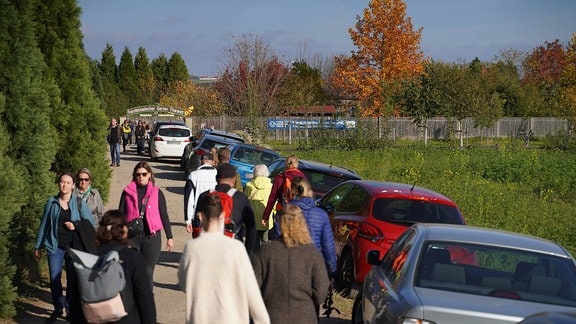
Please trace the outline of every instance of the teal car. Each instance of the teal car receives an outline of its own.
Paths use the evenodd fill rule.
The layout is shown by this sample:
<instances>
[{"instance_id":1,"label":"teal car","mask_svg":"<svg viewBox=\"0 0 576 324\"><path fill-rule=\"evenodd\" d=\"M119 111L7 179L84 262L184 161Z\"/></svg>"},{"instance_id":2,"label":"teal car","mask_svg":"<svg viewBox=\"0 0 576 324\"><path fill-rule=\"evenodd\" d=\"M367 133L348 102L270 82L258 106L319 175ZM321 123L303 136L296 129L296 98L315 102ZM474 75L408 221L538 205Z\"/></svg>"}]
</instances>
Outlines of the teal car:
<instances>
[{"instance_id":1,"label":"teal car","mask_svg":"<svg viewBox=\"0 0 576 324\"><path fill-rule=\"evenodd\" d=\"M228 146L231 153L230 164L236 167L240 175L243 188L248 181L252 180L254 166L258 164L263 164L267 166L280 157L280 154L274 150L263 147L240 143L235 143Z\"/></svg>"}]
</instances>

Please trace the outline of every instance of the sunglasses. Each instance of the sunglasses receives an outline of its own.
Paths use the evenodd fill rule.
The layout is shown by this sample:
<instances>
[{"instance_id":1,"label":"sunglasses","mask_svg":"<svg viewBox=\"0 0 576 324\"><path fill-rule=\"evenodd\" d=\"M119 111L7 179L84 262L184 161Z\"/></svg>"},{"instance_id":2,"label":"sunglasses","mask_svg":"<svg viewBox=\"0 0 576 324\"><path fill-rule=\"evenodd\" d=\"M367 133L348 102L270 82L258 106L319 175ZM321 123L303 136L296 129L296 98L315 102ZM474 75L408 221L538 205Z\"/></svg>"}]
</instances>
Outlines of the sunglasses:
<instances>
[{"instance_id":1,"label":"sunglasses","mask_svg":"<svg viewBox=\"0 0 576 324\"><path fill-rule=\"evenodd\" d=\"M136 177L144 177L148 175L148 172L145 172L141 173L135 173Z\"/></svg>"},{"instance_id":2,"label":"sunglasses","mask_svg":"<svg viewBox=\"0 0 576 324\"><path fill-rule=\"evenodd\" d=\"M88 178L79 178L79 182L87 182L91 180Z\"/></svg>"}]
</instances>

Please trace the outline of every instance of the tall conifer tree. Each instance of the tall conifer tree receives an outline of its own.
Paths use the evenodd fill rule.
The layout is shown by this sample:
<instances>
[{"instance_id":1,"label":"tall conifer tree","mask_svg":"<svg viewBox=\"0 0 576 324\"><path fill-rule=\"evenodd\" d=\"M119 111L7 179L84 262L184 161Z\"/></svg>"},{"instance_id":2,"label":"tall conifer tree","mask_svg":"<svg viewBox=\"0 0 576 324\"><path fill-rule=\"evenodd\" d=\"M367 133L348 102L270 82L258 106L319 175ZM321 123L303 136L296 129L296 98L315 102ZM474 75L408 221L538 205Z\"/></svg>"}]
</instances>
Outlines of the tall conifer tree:
<instances>
[{"instance_id":1,"label":"tall conifer tree","mask_svg":"<svg viewBox=\"0 0 576 324\"><path fill-rule=\"evenodd\" d=\"M140 47L135 57L134 64L136 72L137 82L141 100L143 101L138 104L141 105L151 104L159 101L159 98L155 98L154 91L156 87L156 83L148 57L146 51L143 47Z\"/></svg>"},{"instance_id":2,"label":"tall conifer tree","mask_svg":"<svg viewBox=\"0 0 576 324\"><path fill-rule=\"evenodd\" d=\"M11 217L9 231L3 231L0 236L15 244L0 243L10 250L13 263L17 265L18 272L14 282L21 282L24 276L38 273L37 262L33 260L32 251L38 225L47 197L56 191L53 174L50 170L55 157L56 149L54 144L55 133L50 121L53 110L60 108L57 104L59 100L57 88L46 69L42 54L37 45L34 33L34 10L35 0L0 0L0 67L0 90L4 96L4 108L0 114L0 129L5 128L6 132L0 136L9 140L9 150L0 153L8 161L3 165L3 181L13 178L15 170L11 170L12 163L16 166L18 178L14 183L10 182L8 186L0 186L5 190L0 196L13 201L12 205L8 204L9 211L24 202L15 214ZM8 311L13 307L12 296L5 284L10 274L9 263L2 263L0 290L2 311ZM17 193L9 192L16 189Z\"/></svg>"},{"instance_id":3,"label":"tall conifer tree","mask_svg":"<svg viewBox=\"0 0 576 324\"><path fill-rule=\"evenodd\" d=\"M107 165L105 135L107 124L107 119L92 88L89 61L83 50L80 17L80 9L75 0L45 0L38 1L35 13L36 27L36 38L47 63L47 73L55 80L60 92L60 100L58 109L53 111L52 123L58 133L57 139L58 149L53 165L53 170L57 173L68 171L74 172L82 167L87 167L92 171L96 185L106 200L109 186L109 173Z\"/></svg>"},{"instance_id":4,"label":"tall conifer tree","mask_svg":"<svg viewBox=\"0 0 576 324\"><path fill-rule=\"evenodd\" d=\"M125 109L139 105L141 101L138 97L139 97L139 92L137 86L136 75L136 71L134 66L133 57L128 47L125 47L124 51L123 51L121 56L120 61L118 68L118 85L120 89L124 94L127 99L129 107Z\"/></svg>"}]
</instances>

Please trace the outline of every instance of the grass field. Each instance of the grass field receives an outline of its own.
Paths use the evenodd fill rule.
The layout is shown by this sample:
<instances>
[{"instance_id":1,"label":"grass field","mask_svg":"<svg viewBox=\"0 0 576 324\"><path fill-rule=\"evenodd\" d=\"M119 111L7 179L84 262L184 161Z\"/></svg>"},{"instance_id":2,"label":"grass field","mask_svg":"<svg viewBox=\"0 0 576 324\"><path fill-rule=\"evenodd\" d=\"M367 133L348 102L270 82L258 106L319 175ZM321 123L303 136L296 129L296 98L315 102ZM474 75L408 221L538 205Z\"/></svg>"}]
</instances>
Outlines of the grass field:
<instances>
[{"instance_id":1,"label":"grass field","mask_svg":"<svg viewBox=\"0 0 576 324\"><path fill-rule=\"evenodd\" d=\"M573 154L541 149L527 149L515 146L504 147L503 145L462 149L438 146L404 145L379 149L350 150L320 149L293 150L288 146L272 145L278 148L283 155L294 154L303 159L309 159L342 166L355 170L364 179L400 182L426 187L437 191L449 197L459 205L469 225L495 228L538 236L558 242L574 255L576 251L576 223L573 219L576 214L576 159Z\"/></svg>"}]
</instances>

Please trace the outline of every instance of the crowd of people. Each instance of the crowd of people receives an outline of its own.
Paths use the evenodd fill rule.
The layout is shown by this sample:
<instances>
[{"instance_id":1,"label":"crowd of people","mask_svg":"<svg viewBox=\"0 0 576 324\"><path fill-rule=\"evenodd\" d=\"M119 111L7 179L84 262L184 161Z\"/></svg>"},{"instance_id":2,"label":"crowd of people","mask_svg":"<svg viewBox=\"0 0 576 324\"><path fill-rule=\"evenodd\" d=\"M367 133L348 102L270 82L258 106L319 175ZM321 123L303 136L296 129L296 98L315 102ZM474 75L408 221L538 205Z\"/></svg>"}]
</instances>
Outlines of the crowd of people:
<instances>
[{"instance_id":1,"label":"crowd of people","mask_svg":"<svg viewBox=\"0 0 576 324\"><path fill-rule=\"evenodd\" d=\"M229 323L290 323L297 320L304 323L318 323L319 309L329 292L331 280L336 273L336 252L328 215L314 204L312 188L306 177L298 168L298 158L294 155L287 157L288 169L271 180L265 164L254 166L254 176L243 189L236 168L229 163L230 152L224 148L203 154L199 168L189 174L185 184L183 213L187 232L191 234L182 252L178 270L178 284L186 297L186 323L224 322ZM131 180L122 191L118 208L104 212L102 198L98 190L92 186L93 179L90 170L82 168L76 174L64 173L58 177L59 193L48 199L37 234L34 255L40 258L42 249L47 250L53 311L47 321L52 322L65 315L72 323L85 323L68 249L72 247L100 255L114 249L118 250L127 281L122 298L128 313L119 323L156 323L156 313L153 294L153 277L165 236L165 247L169 252L175 247L166 198L155 182L154 172L147 162L141 161L133 168ZM119 166L119 145L125 130L112 119L108 135L113 166ZM63 290L62 269L67 273L66 294ZM138 140L138 129L143 123L138 122L135 132ZM223 234L230 231L232 239Z\"/></svg>"},{"instance_id":2,"label":"crowd of people","mask_svg":"<svg viewBox=\"0 0 576 324\"><path fill-rule=\"evenodd\" d=\"M141 120L136 121L131 121L127 119L120 126L115 118L112 118L107 131L107 143L108 141L111 157L111 162L110 166L120 166L120 146L121 144L124 152L126 152L128 145L136 144L137 148L137 155L144 155L146 143L149 139L152 128L151 124Z\"/></svg>"}]
</instances>

